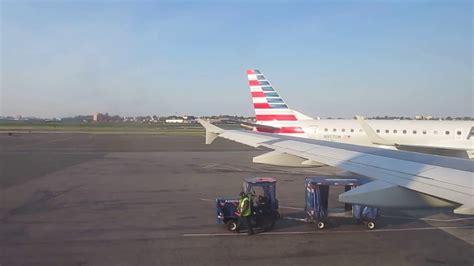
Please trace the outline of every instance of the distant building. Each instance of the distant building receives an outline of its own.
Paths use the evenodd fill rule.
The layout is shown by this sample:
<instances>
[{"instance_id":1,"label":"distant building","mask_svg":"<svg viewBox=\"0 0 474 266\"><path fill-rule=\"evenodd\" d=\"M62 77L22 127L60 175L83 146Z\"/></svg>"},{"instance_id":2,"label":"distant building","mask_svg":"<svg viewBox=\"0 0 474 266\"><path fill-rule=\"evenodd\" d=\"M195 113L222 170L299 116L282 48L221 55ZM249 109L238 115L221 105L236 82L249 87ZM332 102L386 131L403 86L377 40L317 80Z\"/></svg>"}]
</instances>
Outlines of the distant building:
<instances>
[{"instance_id":1,"label":"distant building","mask_svg":"<svg viewBox=\"0 0 474 266\"><path fill-rule=\"evenodd\" d=\"M432 120L433 118L432 116L428 115L426 116L422 115L419 115L415 116L415 119L418 120Z\"/></svg>"},{"instance_id":2,"label":"distant building","mask_svg":"<svg viewBox=\"0 0 474 266\"><path fill-rule=\"evenodd\" d=\"M100 113L95 113L93 116L93 121L98 122L123 122L123 118L117 115L111 116L107 113L104 114Z\"/></svg>"},{"instance_id":3,"label":"distant building","mask_svg":"<svg viewBox=\"0 0 474 266\"><path fill-rule=\"evenodd\" d=\"M171 116L167 117L164 119L165 123L184 123L188 124L193 123L197 123L196 117L194 116L189 116L185 115L187 116Z\"/></svg>"},{"instance_id":4,"label":"distant building","mask_svg":"<svg viewBox=\"0 0 474 266\"><path fill-rule=\"evenodd\" d=\"M97 114L96 112L93 116L93 121L98 122L103 122L107 120L108 114L106 115L97 112Z\"/></svg>"},{"instance_id":5,"label":"distant building","mask_svg":"<svg viewBox=\"0 0 474 266\"><path fill-rule=\"evenodd\" d=\"M169 118L165 120L165 123L172 123L176 124L177 123L184 123L185 121L185 119L176 117L172 117L174 118Z\"/></svg>"}]
</instances>

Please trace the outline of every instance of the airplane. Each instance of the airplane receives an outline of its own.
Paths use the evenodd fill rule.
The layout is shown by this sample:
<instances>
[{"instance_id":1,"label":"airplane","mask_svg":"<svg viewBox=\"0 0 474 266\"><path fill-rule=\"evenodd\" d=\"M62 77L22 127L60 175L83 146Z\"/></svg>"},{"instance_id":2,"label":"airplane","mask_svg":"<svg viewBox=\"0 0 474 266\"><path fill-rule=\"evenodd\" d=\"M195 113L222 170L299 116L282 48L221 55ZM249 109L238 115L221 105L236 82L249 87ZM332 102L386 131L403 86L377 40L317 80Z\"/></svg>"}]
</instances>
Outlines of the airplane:
<instances>
[{"instance_id":1,"label":"airplane","mask_svg":"<svg viewBox=\"0 0 474 266\"><path fill-rule=\"evenodd\" d=\"M450 207L454 209L455 214L474 215L474 161L470 160L413 152L394 150L321 140L311 139L278 134L251 131L233 130L225 130L203 120L197 120L206 130L206 144L210 144L219 137L254 147L261 147L273 150L257 157L265 157L270 158L273 165L279 165L278 162L292 161L295 165L299 163L309 165L317 163L333 166L346 171L367 177L373 181L339 195L339 200L344 203L357 204L384 208L402 208ZM258 160L253 162L265 163L265 160Z\"/></svg>"},{"instance_id":2,"label":"airplane","mask_svg":"<svg viewBox=\"0 0 474 266\"><path fill-rule=\"evenodd\" d=\"M474 159L474 121L407 120L366 120L358 115L356 120L340 119L315 119L290 108L261 71L251 68L247 73L257 123L243 123L243 126L255 131L279 134L321 140L325 140L359 145L368 146L375 146L384 148L427 153L454 157Z\"/></svg>"}]
</instances>

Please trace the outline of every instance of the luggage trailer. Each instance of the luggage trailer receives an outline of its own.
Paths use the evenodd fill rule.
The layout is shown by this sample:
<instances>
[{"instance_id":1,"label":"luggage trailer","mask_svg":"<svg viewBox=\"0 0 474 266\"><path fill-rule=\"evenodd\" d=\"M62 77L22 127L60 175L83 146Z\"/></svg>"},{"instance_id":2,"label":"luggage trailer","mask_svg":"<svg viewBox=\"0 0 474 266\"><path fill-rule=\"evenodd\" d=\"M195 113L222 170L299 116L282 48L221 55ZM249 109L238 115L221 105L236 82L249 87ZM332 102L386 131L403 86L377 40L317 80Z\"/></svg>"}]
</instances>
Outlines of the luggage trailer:
<instances>
[{"instance_id":1,"label":"luggage trailer","mask_svg":"<svg viewBox=\"0 0 474 266\"><path fill-rule=\"evenodd\" d=\"M317 176L313 177L307 177L305 181L305 211L309 217L307 221L316 224L318 229L324 229L326 226L329 219L336 218L354 218L357 223L365 223L368 229L371 230L376 227L376 220L378 216L378 208L354 204L345 203L343 208L329 208L329 194L332 187L339 186L343 186L345 192L346 192L364 183L360 179L352 178L336 178L329 176Z\"/></svg>"}]
</instances>

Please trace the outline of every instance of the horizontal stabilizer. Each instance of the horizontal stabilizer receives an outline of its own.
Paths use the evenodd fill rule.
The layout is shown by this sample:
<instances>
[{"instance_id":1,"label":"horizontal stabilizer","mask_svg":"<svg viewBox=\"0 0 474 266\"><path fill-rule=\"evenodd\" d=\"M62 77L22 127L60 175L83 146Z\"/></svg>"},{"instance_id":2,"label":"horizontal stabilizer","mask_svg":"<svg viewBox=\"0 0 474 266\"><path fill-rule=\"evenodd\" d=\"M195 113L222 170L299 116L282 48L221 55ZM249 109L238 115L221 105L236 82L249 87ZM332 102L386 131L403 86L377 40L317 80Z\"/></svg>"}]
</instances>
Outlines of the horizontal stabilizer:
<instances>
[{"instance_id":1,"label":"horizontal stabilizer","mask_svg":"<svg viewBox=\"0 0 474 266\"><path fill-rule=\"evenodd\" d=\"M380 180L376 180L346 192L339 195L339 201L346 203L357 204L370 206L392 208L390 207L401 208L410 208L439 207L452 207L452 204L446 201L424 194L395 185Z\"/></svg>"}]
</instances>

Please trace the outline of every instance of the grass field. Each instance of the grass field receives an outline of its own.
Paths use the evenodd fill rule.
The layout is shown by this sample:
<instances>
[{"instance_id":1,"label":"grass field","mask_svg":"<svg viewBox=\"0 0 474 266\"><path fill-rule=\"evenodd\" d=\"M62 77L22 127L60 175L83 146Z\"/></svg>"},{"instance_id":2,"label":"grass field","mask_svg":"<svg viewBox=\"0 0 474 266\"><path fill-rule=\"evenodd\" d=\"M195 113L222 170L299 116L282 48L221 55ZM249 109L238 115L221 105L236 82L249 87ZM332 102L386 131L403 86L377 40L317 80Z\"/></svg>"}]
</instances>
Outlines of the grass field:
<instances>
[{"instance_id":1,"label":"grass field","mask_svg":"<svg viewBox=\"0 0 474 266\"><path fill-rule=\"evenodd\" d=\"M94 133L110 133L151 134L172 134L195 135L204 135L204 129L198 124L153 124L131 123L73 123L51 122L38 122L16 121L6 121L4 122L0 122L0 132L49 132ZM226 128L238 128L238 125L219 125Z\"/></svg>"}]
</instances>

